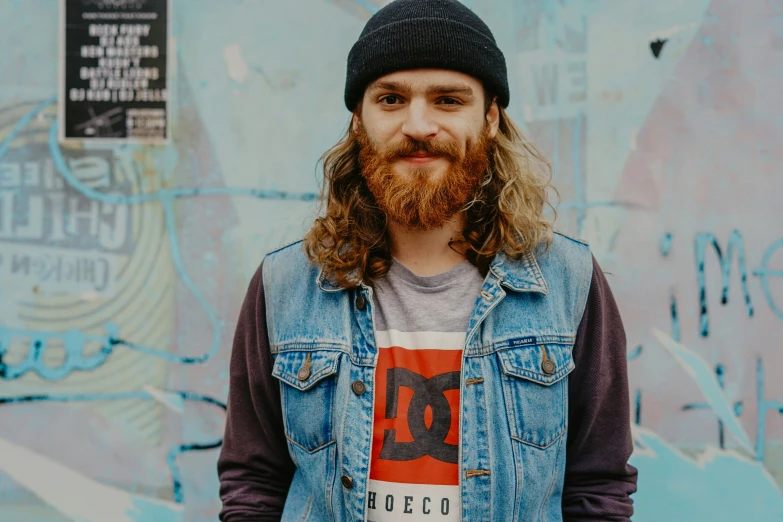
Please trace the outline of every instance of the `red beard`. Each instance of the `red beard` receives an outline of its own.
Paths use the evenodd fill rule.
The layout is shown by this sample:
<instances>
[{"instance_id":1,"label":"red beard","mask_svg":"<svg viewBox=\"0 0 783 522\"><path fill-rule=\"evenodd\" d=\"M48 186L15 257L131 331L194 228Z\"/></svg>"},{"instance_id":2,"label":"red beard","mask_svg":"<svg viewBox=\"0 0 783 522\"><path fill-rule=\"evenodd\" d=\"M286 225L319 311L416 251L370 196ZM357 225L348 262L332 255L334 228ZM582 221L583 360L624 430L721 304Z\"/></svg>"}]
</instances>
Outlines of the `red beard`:
<instances>
[{"instance_id":1,"label":"red beard","mask_svg":"<svg viewBox=\"0 0 783 522\"><path fill-rule=\"evenodd\" d=\"M385 150L379 151L373 144L359 121L356 137L359 147L359 163L369 189L374 196L378 205L387 217L410 229L431 230L441 227L473 197L488 168L490 139L487 134L489 126L485 126L478 140L468 139L464 153L455 142L417 141L406 139L402 142L391 145ZM425 152L431 155L442 156L451 163L439 179L432 181L433 169L428 167L416 168L405 174L394 172L392 161L418 152Z\"/></svg>"}]
</instances>

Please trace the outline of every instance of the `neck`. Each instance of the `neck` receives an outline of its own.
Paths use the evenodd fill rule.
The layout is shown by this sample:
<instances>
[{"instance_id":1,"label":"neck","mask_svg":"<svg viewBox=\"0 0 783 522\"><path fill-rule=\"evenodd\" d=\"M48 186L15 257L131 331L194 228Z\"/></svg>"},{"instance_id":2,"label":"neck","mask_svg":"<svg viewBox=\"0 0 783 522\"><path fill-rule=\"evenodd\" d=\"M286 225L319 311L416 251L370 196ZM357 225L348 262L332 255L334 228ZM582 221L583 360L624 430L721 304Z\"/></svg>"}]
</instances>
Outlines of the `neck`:
<instances>
[{"instance_id":1,"label":"neck","mask_svg":"<svg viewBox=\"0 0 783 522\"><path fill-rule=\"evenodd\" d=\"M392 256L417 275L424 276L436 275L447 271L465 260L465 256L449 247L449 241L463 239L462 232L464 228L465 220L463 213L457 213L440 228L431 230L418 230L406 228L399 223L389 219L388 228ZM456 249L461 250L457 244Z\"/></svg>"}]
</instances>

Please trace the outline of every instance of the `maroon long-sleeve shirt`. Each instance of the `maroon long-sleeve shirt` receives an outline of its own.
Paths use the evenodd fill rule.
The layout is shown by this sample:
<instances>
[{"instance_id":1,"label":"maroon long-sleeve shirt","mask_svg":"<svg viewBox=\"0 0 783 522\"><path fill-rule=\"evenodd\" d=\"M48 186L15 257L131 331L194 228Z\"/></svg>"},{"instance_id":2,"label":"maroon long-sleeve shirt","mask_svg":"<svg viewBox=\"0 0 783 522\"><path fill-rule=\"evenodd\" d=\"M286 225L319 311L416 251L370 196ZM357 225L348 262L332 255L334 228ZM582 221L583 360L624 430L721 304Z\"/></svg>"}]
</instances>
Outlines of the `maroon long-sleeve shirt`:
<instances>
[{"instance_id":1,"label":"maroon long-sleeve shirt","mask_svg":"<svg viewBox=\"0 0 783 522\"><path fill-rule=\"evenodd\" d=\"M627 462L632 450L626 355L626 338L620 315L607 281L595 260L587 304L577 334L573 351L575 368L569 376L569 415L565 479L562 505L564 522L628 522L633 511L630 495L636 491L637 470ZM217 465L223 506L219 519L224 522L256 522L279 521L295 467L288 453L284 432L278 383L272 376L272 359L268 343L262 269L260 265L251 281L239 315L230 363L230 382L227 420L223 444Z\"/></svg>"}]
</instances>

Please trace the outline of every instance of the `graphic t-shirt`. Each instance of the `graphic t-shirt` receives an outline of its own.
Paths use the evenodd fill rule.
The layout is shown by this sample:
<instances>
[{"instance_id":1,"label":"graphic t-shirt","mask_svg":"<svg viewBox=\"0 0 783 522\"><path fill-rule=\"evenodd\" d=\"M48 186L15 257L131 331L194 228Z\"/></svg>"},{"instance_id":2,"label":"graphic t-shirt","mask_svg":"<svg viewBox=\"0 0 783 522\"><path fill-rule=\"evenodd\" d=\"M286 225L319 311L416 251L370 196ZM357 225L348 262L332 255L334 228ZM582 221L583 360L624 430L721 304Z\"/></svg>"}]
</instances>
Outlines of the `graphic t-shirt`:
<instances>
[{"instance_id":1,"label":"graphic t-shirt","mask_svg":"<svg viewBox=\"0 0 783 522\"><path fill-rule=\"evenodd\" d=\"M417 276L394 258L388 275L378 281L374 295L376 338L379 351L376 379L373 437L368 494L367 519L372 522L407 520L413 522L456 521L460 519L458 464L459 418L459 401L461 358L469 319L484 279L475 267L466 261L443 273L433 276Z\"/></svg>"}]
</instances>

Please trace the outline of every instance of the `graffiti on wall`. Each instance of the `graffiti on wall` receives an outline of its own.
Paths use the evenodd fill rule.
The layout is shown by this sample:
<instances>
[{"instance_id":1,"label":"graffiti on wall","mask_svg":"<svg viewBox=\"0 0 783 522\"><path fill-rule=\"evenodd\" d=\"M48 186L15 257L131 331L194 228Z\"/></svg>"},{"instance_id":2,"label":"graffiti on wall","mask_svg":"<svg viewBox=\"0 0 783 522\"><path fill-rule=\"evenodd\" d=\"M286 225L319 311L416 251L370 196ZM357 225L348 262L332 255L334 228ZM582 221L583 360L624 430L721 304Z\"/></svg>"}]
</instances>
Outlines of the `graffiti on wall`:
<instances>
[{"instance_id":1,"label":"graffiti on wall","mask_svg":"<svg viewBox=\"0 0 783 522\"><path fill-rule=\"evenodd\" d=\"M36 64L22 67L18 58L0 65L0 298L0 519L48 521L78 520L214 520L219 509L215 464L225 410L228 356L234 322L247 282L265 250L301 234L316 200L315 160L338 136L348 118L340 102L324 108L323 99L341 100L343 58L365 21L385 0L330 0L281 4L263 15L264 30L258 32L256 7L229 1L219 12L206 5L187 10L173 2L177 51L172 108L172 144L161 147L64 145L57 142L57 114L50 71L56 70L55 41L43 41ZM550 158L560 196L558 227L589 241L614 290L626 324L635 446L632 462L641 470L634 520L783 520L783 387L778 378L783 307L783 240L775 229L781 215L775 197L783 188L776 176L782 103L774 90L783 72L772 66L783 51L783 8L774 2L738 8L726 0L656 3L525 0L464 2L488 21L506 55L513 89L510 113ZM0 8L0 21L19 58L33 45L10 20L25 20L45 35L57 22L41 5L10 3ZM301 144L302 154L290 156L291 144ZM317 44L320 54L302 52Z\"/></svg>"}]
</instances>

